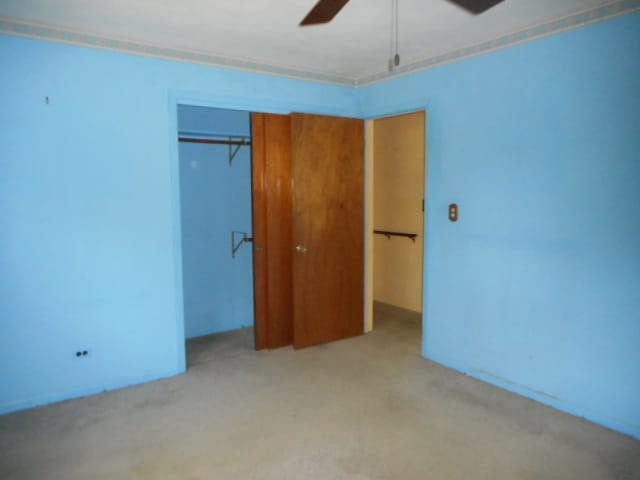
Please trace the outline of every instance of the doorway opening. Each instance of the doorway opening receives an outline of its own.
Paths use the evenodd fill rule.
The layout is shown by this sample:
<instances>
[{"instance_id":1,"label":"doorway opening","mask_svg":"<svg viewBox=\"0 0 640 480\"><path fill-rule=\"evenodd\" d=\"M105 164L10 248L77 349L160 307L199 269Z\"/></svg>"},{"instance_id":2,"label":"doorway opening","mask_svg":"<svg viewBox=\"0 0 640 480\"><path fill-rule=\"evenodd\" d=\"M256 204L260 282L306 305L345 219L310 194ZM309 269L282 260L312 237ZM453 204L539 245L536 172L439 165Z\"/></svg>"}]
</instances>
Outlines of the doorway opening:
<instances>
[{"instance_id":1,"label":"doorway opening","mask_svg":"<svg viewBox=\"0 0 640 480\"><path fill-rule=\"evenodd\" d=\"M180 207L180 229L176 244L181 245L178 269L181 273L182 319L188 366L198 362L192 351L207 350L208 357L212 347L197 347L232 331L235 344L238 330L247 329L243 348L260 349L290 345L301 348L363 334L363 303L364 120L302 113L278 114L254 113L177 103L176 129L179 139L175 153L177 160L175 193Z\"/></svg>"},{"instance_id":2,"label":"doorway opening","mask_svg":"<svg viewBox=\"0 0 640 480\"><path fill-rule=\"evenodd\" d=\"M425 182L427 165L426 148L426 113L421 111L371 120L367 126L367 162L370 172L368 179L368 236L368 270L367 283L369 302L370 329L394 329L394 335L402 335L419 349L422 337L423 283L425 224Z\"/></svg>"},{"instance_id":3,"label":"doorway opening","mask_svg":"<svg viewBox=\"0 0 640 480\"><path fill-rule=\"evenodd\" d=\"M246 348L253 349L254 304L252 238L251 173L251 124L249 112L178 104L178 144L184 326L188 366L198 363L201 359L224 347L225 341L246 342ZM224 333L231 331L240 331L230 335Z\"/></svg>"},{"instance_id":4,"label":"doorway opening","mask_svg":"<svg viewBox=\"0 0 640 480\"><path fill-rule=\"evenodd\" d=\"M176 190L180 206L179 265L182 281L184 339L189 340L188 351L202 339L234 330L246 329L246 349L276 348L292 344L298 348L363 334L363 306L383 313L390 308L414 315L419 329L422 306L422 269L425 148L425 112L368 121L365 150L365 124L362 120L300 113L282 114L254 113L203 106L177 104L176 130L178 134ZM373 293L363 302L363 277ZM191 352L186 363L193 364ZM410 155L419 161L409 163ZM370 207L365 219L365 204ZM406 218L418 220L408 224Z\"/></svg>"}]
</instances>

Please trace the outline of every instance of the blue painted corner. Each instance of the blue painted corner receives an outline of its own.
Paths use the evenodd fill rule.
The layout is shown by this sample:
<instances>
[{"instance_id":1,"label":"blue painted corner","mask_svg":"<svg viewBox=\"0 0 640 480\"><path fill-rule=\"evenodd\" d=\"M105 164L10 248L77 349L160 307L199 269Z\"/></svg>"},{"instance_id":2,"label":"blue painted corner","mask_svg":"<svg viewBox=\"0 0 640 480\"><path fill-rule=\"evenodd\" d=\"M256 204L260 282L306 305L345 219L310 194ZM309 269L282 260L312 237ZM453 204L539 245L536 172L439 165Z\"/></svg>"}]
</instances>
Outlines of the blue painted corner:
<instances>
[{"instance_id":1,"label":"blue painted corner","mask_svg":"<svg viewBox=\"0 0 640 480\"><path fill-rule=\"evenodd\" d=\"M185 371L181 224L176 104L214 106L252 111L302 111L338 115L356 115L358 94L351 88L174 62L15 37L0 35L0 182L0 413L164 377ZM252 305L237 308L238 315L248 317ZM74 352L87 349L89 355L78 358Z\"/></svg>"},{"instance_id":2,"label":"blue painted corner","mask_svg":"<svg viewBox=\"0 0 640 480\"><path fill-rule=\"evenodd\" d=\"M640 136L640 15L632 15L366 88L360 92L364 115L370 116L405 108L410 105L428 105L428 189L423 356L523 395L640 438ZM457 202L461 219L455 224L447 220L447 205Z\"/></svg>"}]
</instances>

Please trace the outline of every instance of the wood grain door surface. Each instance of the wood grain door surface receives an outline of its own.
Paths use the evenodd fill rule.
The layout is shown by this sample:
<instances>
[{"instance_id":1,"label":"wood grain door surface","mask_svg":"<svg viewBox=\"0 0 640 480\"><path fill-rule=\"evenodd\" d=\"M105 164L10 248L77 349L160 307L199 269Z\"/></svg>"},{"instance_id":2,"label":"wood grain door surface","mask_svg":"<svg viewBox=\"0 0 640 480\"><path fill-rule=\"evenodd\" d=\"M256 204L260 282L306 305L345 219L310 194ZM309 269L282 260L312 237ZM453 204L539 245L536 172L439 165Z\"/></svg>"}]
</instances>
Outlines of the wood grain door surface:
<instances>
[{"instance_id":1,"label":"wood grain door surface","mask_svg":"<svg viewBox=\"0 0 640 480\"><path fill-rule=\"evenodd\" d=\"M274 348L293 344L293 317L292 268L293 254L292 233L291 142L290 115L254 113L252 117L252 163L254 242L255 349Z\"/></svg>"},{"instance_id":2,"label":"wood grain door surface","mask_svg":"<svg viewBox=\"0 0 640 480\"><path fill-rule=\"evenodd\" d=\"M293 258L293 344L296 349L363 334L364 253L364 121L356 119L294 113L291 117L292 173L293 181L293 241L296 249Z\"/></svg>"}]
</instances>

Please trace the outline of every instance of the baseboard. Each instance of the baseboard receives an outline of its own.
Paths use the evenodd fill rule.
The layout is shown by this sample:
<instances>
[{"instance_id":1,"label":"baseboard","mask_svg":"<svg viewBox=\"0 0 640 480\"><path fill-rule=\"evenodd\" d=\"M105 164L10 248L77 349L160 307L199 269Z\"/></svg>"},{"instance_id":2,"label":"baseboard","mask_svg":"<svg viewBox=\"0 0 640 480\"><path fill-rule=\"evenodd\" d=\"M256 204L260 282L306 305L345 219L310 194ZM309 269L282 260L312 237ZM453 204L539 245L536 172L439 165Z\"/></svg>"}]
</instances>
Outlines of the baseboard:
<instances>
[{"instance_id":1,"label":"baseboard","mask_svg":"<svg viewBox=\"0 0 640 480\"><path fill-rule=\"evenodd\" d=\"M423 357L438 364L484 382L495 386L563 412L583 419L623 434L628 435L640 440L640 426L629 424L625 422L579 406L574 405L563 400L543 393L504 379L496 377L487 372L479 371L457 363L448 359L438 358L431 357L423 353Z\"/></svg>"},{"instance_id":2,"label":"baseboard","mask_svg":"<svg viewBox=\"0 0 640 480\"><path fill-rule=\"evenodd\" d=\"M75 391L63 392L5 403L0 405L0 415L4 415L20 411L84 397L115 390L152 382L184 373L184 369L168 372L159 375L146 377L134 381L130 380L117 382L81 390Z\"/></svg>"}]
</instances>

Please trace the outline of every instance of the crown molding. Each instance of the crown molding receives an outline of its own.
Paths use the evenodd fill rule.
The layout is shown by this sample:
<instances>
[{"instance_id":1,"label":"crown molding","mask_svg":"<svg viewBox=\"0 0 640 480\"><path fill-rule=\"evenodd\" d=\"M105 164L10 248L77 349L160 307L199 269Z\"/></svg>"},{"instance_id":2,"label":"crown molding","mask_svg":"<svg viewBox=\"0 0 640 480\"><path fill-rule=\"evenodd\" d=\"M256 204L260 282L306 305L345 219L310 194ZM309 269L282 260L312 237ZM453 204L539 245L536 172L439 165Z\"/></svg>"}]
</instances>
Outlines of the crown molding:
<instances>
[{"instance_id":1,"label":"crown molding","mask_svg":"<svg viewBox=\"0 0 640 480\"><path fill-rule=\"evenodd\" d=\"M386 70L357 78L258 62L251 60L228 57L201 51L166 47L71 30L51 25L36 23L9 17L0 16L0 33L102 49L175 61L219 67L289 78L333 84L352 87L362 87L386 81L391 79L485 54L620 16L640 11L640 0L617 0L605 5L586 10L544 23L538 24L494 39L413 62L395 69L390 72Z\"/></svg>"},{"instance_id":2,"label":"crown molding","mask_svg":"<svg viewBox=\"0 0 640 480\"><path fill-rule=\"evenodd\" d=\"M168 60L218 67L303 80L307 80L353 87L357 83L355 78L334 74L298 69L290 67L257 62L252 60L229 57L202 51L167 47L117 38L108 37L92 33L78 31L51 25L32 22L24 20L0 15L0 33L75 45L114 51L124 53L158 58Z\"/></svg>"},{"instance_id":3,"label":"crown molding","mask_svg":"<svg viewBox=\"0 0 640 480\"><path fill-rule=\"evenodd\" d=\"M383 71L371 75L359 77L356 81L356 87L363 87L382 82L397 77L406 75L500 50L524 43L610 19L640 11L640 0L618 0L602 6L586 10L547 22L534 25L519 31L484 42L448 52L434 57L427 58L396 68L392 71Z\"/></svg>"}]
</instances>

